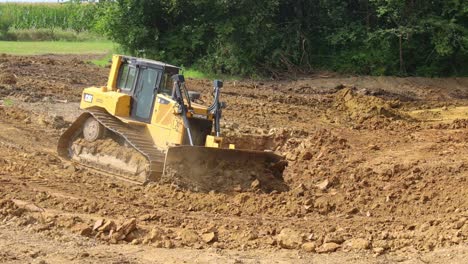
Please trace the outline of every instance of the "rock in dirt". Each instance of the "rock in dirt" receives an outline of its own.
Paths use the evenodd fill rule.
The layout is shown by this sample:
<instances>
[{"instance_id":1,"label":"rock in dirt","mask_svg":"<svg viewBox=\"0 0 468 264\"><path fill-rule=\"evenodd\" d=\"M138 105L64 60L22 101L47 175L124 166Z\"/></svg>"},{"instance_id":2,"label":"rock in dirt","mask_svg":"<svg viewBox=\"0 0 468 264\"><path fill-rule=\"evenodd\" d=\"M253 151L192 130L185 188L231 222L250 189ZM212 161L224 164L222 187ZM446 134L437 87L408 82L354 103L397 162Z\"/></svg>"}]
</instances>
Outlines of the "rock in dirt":
<instances>
[{"instance_id":1,"label":"rock in dirt","mask_svg":"<svg viewBox=\"0 0 468 264\"><path fill-rule=\"evenodd\" d=\"M380 255L385 252L385 249L381 247L376 247L378 248L373 248L373 252L378 255Z\"/></svg>"},{"instance_id":2,"label":"rock in dirt","mask_svg":"<svg viewBox=\"0 0 468 264\"><path fill-rule=\"evenodd\" d=\"M156 228L153 228L146 238L142 241L143 244L147 244L154 243L154 242L161 241L163 237L163 233L160 229Z\"/></svg>"},{"instance_id":3,"label":"rock in dirt","mask_svg":"<svg viewBox=\"0 0 468 264\"><path fill-rule=\"evenodd\" d=\"M117 227L114 221L110 220L111 221L105 221L104 224L97 228L99 229L96 230L103 232L108 232L112 230L116 230Z\"/></svg>"},{"instance_id":4,"label":"rock in dirt","mask_svg":"<svg viewBox=\"0 0 468 264\"><path fill-rule=\"evenodd\" d=\"M11 201L19 208L25 209L26 211L35 212L43 212L46 211L42 208L34 204L29 202L16 199L12 199Z\"/></svg>"},{"instance_id":5,"label":"rock in dirt","mask_svg":"<svg viewBox=\"0 0 468 264\"><path fill-rule=\"evenodd\" d=\"M163 248L171 249L175 247L174 243L170 240L165 240L163 246L165 247Z\"/></svg>"},{"instance_id":6,"label":"rock in dirt","mask_svg":"<svg viewBox=\"0 0 468 264\"><path fill-rule=\"evenodd\" d=\"M251 186L252 189L259 189L260 187L260 182L257 178L256 180L252 181Z\"/></svg>"},{"instance_id":7,"label":"rock in dirt","mask_svg":"<svg viewBox=\"0 0 468 264\"><path fill-rule=\"evenodd\" d=\"M453 229L460 229L465 225L466 219L467 218L463 218L459 220L453 224Z\"/></svg>"},{"instance_id":8,"label":"rock in dirt","mask_svg":"<svg viewBox=\"0 0 468 264\"><path fill-rule=\"evenodd\" d=\"M149 221L147 222L157 220L161 217L159 215L155 214L145 214L139 217L140 222L141 221Z\"/></svg>"},{"instance_id":9,"label":"rock in dirt","mask_svg":"<svg viewBox=\"0 0 468 264\"><path fill-rule=\"evenodd\" d=\"M371 243L367 239L361 238L354 238L349 240L348 240L344 243L343 247L346 249L359 250L365 250L370 248Z\"/></svg>"},{"instance_id":10,"label":"rock in dirt","mask_svg":"<svg viewBox=\"0 0 468 264\"><path fill-rule=\"evenodd\" d=\"M327 189L329 187L329 183L330 184L328 179L325 180L320 183L316 185L317 188L323 191Z\"/></svg>"},{"instance_id":11,"label":"rock in dirt","mask_svg":"<svg viewBox=\"0 0 468 264\"><path fill-rule=\"evenodd\" d=\"M122 225L118 227L115 233L113 233L112 237L117 240L124 240L125 238L128 234L136 229L136 219L134 218L132 218L123 223Z\"/></svg>"},{"instance_id":12,"label":"rock in dirt","mask_svg":"<svg viewBox=\"0 0 468 264\"><path fill-rule=\"evenodd\" d=\"M318 245L314 242L307 242L303 244L302 244L301 248L306 252L315 252L315 250L317 246Z\"/></svg>"},{"instance_id":13,"label":"rock in dirt","mask_svg":"<svg viewBox=\"0 0 468 264\"><path fill-rule=\"evenodd\" d=\"M303 239L301 235L298 231L289 228L285 228L281 230L277 237L277 240L279 244L282 248L291 249L295 249L302 245Z\"/></svg>"},{"instance_id":14,"label":"rock in dirt","mask_svg":"<svg viewBox=\"0 0 468 264\"><path fill-rule=\"evenodd\" d=\"M98 219L95 223L93 227L93 231L97 230L97 229L103 225L104 221L104 219Z\"/></svg>"},{"instance_id":15,"label":"rock in dirt","mask_svg":"<svg viewBox=\"0 0 468 264\"><path fill-rule=\"evenodd\" d=\"M180 231L179 234L180 239L186 244L191 244L196 243L199 239L199 237L197 233L191 230L183 229L185 230ZM207 243L209 243L208 241Z\"/></svg>"},{"instance_id":16,"label":"rock in dirt","mask_svg":"<svg viewBox=\"0 0 468 264\"><path fill-rule=\"evenodd\" d=\"M341 244L345 241L343 237L343 236L334 233L330 233L325 236L324 243L332 243Z\"/></svg>"},{"instance_id":17,"label":"rock in dirt","mask_svg":"<svg viewBox=\"0 0 468 264\"><path fill-rule=\"evenodd\" d=\"M328 253L335 252L339 247L340 249L340 245L336 243L331 242L329 243L325 243L321 246L316 249L316 252L319 253Z\"/></svg>"},{"instance_id":18,"label":"rock in dirt","mask_svg":"<svg viewBox=\"0 0 468 264\"><path fill-rule=\"evenodd\" d=\"M211 243L217 241L217 234L214 232L207 232L209 233L205 233L201 235L203 241L207 243Z\"/></svg>"}]
</instances>

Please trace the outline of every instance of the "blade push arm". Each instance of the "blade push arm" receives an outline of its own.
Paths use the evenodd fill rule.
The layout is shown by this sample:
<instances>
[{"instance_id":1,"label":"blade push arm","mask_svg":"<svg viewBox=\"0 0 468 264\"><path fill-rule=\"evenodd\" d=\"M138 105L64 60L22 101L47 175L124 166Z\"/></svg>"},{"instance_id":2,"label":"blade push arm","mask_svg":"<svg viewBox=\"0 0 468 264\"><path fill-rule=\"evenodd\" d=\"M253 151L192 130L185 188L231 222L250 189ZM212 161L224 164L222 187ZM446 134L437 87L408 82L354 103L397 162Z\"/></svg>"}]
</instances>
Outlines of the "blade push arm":
<instances>
[{"instance_id":1,"label":"blade push arm","mask_svg":"<svg viewBox=\"0 0 468 264\"><path fill-rule=\"evenodd\" d=\"M214 118L214 123L216 135L218 138L220 135L220 122L222 110L225 106L224 103L219 102L220 92L220 91L223 86L223 82L219 80L215 80L214 83L214 99L213 104L207 109L213 114Z\"/></svg>"},{"instance_id":2,"label":"blade push arm","mask_svg":"<svg viewBox=\"0 0 468 264\"><path fill-rule=\"evenodd\" d=\"M182 75L177 74L172 76L173 82L174 80L174 85L173 96L177 103L178 103L180 112L181 112L184 125L186 129L189 140L190 145L193 146L193 141L190 126L187 115L188 109L184 102L183 95L181 87L184 84L185 80L183 75ZM187 100L190 105L190 101L188 97L187 96Z\"/></svg>"}]
</instances>

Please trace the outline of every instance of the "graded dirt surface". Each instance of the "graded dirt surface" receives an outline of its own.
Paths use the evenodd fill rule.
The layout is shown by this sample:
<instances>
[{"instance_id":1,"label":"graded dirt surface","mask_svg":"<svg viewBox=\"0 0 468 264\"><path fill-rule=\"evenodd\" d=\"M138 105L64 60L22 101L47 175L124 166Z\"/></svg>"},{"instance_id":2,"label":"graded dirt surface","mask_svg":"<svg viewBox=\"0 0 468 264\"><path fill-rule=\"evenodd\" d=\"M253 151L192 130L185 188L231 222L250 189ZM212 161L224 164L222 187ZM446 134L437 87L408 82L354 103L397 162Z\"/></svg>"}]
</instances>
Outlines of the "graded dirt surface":
<instances>
[{"instance_id":1,"label":"graded dirt surface","mask_svg":"<svg viewBox=\"0 0 468 264\"><path fill-rule=\"evenodd\" d=\"M60 160L55 150L59 134L79 115L78 104L82 88L105 84L108 69L87 64L84 57L68 56L34 56L30 57L0 56L0 262L17 263L219 263L467 263L468 256L468 78L435 79L380 77L335 77L313 76L293 81L225 81L221 99L229 105L223 112L222 134L239 148L274 151L285 156L289 163L283 175L290 191L266 193L256 182L235 192L222 193L214 191L206 193L188 191L174 184L155 184L137 186L109 178ZM188 80L188 87L203 94L201 99L208 105L211 101L212 81Z\"/></svg>"}]
</instances>

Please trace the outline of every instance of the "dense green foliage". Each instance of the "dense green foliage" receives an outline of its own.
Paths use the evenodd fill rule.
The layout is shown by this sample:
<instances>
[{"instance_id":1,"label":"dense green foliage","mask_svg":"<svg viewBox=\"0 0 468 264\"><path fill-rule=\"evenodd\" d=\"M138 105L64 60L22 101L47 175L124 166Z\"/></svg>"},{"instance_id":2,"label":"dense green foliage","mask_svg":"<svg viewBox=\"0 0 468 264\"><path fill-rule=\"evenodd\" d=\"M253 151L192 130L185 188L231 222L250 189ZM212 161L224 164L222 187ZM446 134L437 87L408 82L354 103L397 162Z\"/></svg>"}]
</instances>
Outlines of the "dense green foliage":
<instances>
[{"instance_id":1,"label":"dense green foliage","mask_svg":"<svg viewBox=\"0 0 468 264\"><path fill-rule=\"evenodd\" d=\"M0 4L0 14L1 20L11 28L18 29L26 29L39 28L43 29L48 28L67 29L71 29L79 32L89 30L94 26L94 17L96 13L97 5L89 4L76 4L72 3L62 4L15 4L7 3L5 4Z\"/></svg>"},{"instance_id":2,"label":"dense green foliage","mask_svg":"<svg viewBox=\"0 0 468 264\"><path fill-rule=\"evenodd\" d=\"M463 75L468 73L468 1L459 0L252 0L118 0L117 3L108 3L106 10L99 22L101 30L131 53L163 60L182 65L192 65L205 70L234 74L275 73L285 71L307 71L319 68L363 74L385 75Z\"/></svg>"},{"instance_id":3,"label":"dense green foliage","mask_svg":"<svg viewBox=\"0 0 468 264\"><path fill-rule=\"evenodd\" d=\"M123 47L127 53L161 60L209 72L246 75L265 74L274 76L283 72L307 72L319 69L374 75L410 75L433 76L468 75L468 1L463 0L254 0L117 0L113 1L102 1L98 4L81 4L77 1L67 4L0 4L0 39L7 30L29 30L46 29L79 32L93 32L106 36Z\"/></svg>"},{"instance_id":4,"label":"dense green foliage","mask_svg":"<svg viewBox=\"0 0 468 264\"><path fill-rule=\"evenodd\" d=\"M99 13L98 10L99 6L94 4L81 4L79 2L73 2L61 4L32 4L6 3L0 4L0 39L8 39L12 38L16 39L45 40L50 40L54 38L72 40L81 40L76 35L83 32L88 32L94 30L95 21Z\"/></svg>"}]
</instances>

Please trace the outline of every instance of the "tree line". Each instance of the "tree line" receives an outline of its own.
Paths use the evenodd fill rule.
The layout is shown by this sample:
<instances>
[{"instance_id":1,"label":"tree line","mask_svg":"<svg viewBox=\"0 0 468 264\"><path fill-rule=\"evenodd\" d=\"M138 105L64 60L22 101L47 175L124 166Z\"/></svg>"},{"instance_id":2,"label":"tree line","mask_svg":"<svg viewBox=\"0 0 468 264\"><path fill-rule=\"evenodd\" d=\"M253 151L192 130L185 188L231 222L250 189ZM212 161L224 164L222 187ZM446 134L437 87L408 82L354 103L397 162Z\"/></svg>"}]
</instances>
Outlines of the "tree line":
<instances>
[{"instance_id":1,"label":"tree line","mask_svg":"<svg viewBox=\"0 0 468 264\"><path fill-rule=\"evenodd\" d=\"M157 1L141 0L120 0L108 4L101 24L107 35L132 54L150 57L181 65L192 66L208 71L242 75L263 74L275 75L285 71L307 72L320 69L371 75L402 75L439 76L466 75L468 71L468 1L462 0L161 0Z\"/></svg>"},{"instance_id":2,"label":"tree line","mask_svg":"<svg viewBox=\"0 0 468 264\"><path fill-rule=\"evenodd\" d=\"M318 70L327 70L358 74L414 76L459 76L468 75L468 1L464 0L106 0L102 0L95 4L87 4L86 10L93 10L94 16L78 15L79 25L83 25L121 45L124 53L152 58L187 67L192 67L208 72L250 76L255 75L277 76L290 72L306 73Z\"/></svg>"}]
</instances>

